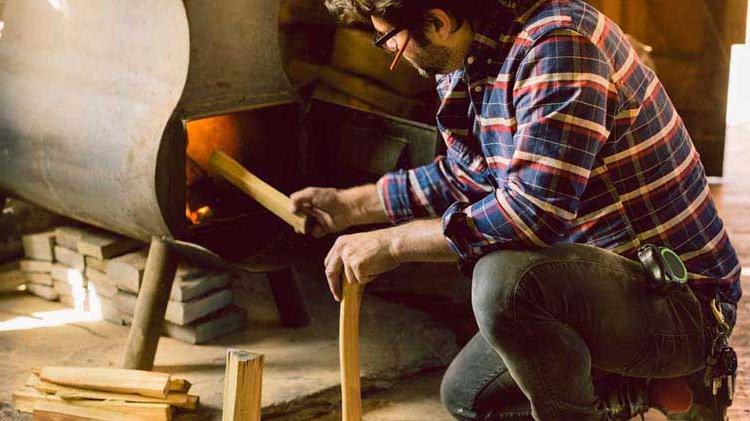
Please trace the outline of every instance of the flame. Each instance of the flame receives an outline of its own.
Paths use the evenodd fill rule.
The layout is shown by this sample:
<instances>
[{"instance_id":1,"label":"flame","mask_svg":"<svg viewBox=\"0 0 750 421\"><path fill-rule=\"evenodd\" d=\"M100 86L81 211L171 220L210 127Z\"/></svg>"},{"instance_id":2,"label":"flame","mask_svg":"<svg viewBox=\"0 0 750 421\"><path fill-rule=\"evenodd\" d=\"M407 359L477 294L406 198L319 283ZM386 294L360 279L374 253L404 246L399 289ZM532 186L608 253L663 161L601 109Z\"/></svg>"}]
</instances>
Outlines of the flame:
<instances>
[{"instance_id":1,"label":"flame","mask_svg":"<svg viewBox=\"0 0 750 421\"><path fill-rule=\"evenodd\" d=\"M189 206L187 206L185 211L187 219L191 221L194 224L198 224L213 215L213 212L210 206L203 206L194 211L191 210Z\"/></svg>"}]
</instances>

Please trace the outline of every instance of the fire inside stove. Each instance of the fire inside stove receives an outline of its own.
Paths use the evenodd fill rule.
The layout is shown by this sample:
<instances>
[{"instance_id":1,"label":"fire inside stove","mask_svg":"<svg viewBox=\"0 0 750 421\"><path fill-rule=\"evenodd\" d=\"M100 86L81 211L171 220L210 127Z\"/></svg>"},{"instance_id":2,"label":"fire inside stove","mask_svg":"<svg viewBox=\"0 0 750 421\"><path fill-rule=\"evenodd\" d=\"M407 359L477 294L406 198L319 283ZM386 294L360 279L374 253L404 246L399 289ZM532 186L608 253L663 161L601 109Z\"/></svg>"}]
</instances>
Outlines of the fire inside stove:
<instances>
[{"instance_id":1,"label":"fire inside stove","mask_svg":"<svg viewBox=\"0 0 750 421\"><path fill-rule=\"evenodd\" d=\"M184 125L187 133L186 166L185 223L190 240L214 250L222 250L224 255L248 253L248 247L261 249L281 233L291 230L282 221L262 207L243 192L211 170L209 164L210 155L215 150L220 150L229 155L256 175L283 192L289 194L307 181L302 175L302 152L300 146L300 127L293 121L298 109L291 105L283 105L230 113L189 121Z\"/></svg>"}]
</instances>

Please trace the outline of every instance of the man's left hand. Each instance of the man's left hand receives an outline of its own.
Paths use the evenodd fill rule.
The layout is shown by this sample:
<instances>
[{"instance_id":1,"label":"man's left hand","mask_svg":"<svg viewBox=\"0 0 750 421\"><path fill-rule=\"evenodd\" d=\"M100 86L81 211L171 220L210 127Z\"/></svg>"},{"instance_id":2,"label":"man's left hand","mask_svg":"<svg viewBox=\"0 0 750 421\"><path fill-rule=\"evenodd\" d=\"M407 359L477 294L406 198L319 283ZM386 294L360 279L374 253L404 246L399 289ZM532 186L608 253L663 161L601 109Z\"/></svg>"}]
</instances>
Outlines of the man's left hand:
<instances>
[{"instance_id":1,"label":"man's left hand","mask_svg":"<svg viewBox=\"0 0 750 421\"><path fill-rule=\"evenodd\" d=\"M394 249L394 232L390 229L382 229L373 231L340 236L335 242L324 261L326 275L330 289L336 300L340 301L342 297L342 283L346 280L363 284L368 283L381 274L396 268L401 264Z\"/></svg>"}]
</instances>

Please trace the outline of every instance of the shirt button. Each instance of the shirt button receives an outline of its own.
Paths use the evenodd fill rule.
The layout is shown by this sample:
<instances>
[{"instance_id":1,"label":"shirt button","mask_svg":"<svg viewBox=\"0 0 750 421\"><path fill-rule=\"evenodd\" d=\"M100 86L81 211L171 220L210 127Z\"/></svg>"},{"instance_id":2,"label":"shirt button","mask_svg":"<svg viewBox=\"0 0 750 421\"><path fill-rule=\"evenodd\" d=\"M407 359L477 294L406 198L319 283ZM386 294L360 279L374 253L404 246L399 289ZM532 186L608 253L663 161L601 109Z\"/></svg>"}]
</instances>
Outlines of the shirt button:
<instances>
[{"instance_id":1,"label":"shirt button","mask_svg":"<svg viewBox=\"0 0 750 421\"><path fill-rule=\"evenodd\" d=\"M487 64L492 64L493 61L492 58L488 58L486 61Z\"/></svg>"},{"instance_id":2,"label":"shirt button","mask_svg":"<svg viewBox=\"0 0 750 421\"><path fill-rule=\"evenodd\" d=\"M476 86L474 89L474 91L478 93L482 91L482 87L480 86Z\"/></svg>"},{"instance_id":3,"label":"shirt button","mask_svg":"<svg viewBox=\"0 0 750 421\"><path fill-rule=\"evenodd\" d=\"M467 63L470 65L474 63L475 62L475 58L473 56L469 56L467 59Z\"/></svg>"}]
</instances>

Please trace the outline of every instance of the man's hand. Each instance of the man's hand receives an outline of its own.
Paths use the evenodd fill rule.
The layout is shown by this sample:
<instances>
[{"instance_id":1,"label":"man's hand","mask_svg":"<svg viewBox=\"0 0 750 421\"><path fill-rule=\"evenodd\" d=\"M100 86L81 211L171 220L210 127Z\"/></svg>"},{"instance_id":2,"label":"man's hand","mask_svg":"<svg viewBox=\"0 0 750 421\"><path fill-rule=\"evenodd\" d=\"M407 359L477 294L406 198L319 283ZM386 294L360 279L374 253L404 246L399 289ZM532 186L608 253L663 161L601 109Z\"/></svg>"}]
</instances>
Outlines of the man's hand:
<instances>
[{"instance_id":1,"label":"man's hand","mask_svg":"<svg viewBox=\"0 0 750 421\"><path fill-rule=\"evenodd\" d=\"M337 301L342 300L342 283L345 279L353 283L366 284L379 275L396 268L401 263L394 249L394 229L383 229L373 231L341 236L337 239L324 261L326 277L331 291Z\"/></svg>"},{"instance_id":2,"label":"man's hand","mask_svg":"<svg viewBox=\"0 0 750 421\"><path fill-rule=\"evenodd\" d=\"M293 213L315 219L315 223L311 233L314 237L319 237L344 230L350 227L358 225L389 222L381 203L375 185L371 184L343 190L329 188L309 187L294 193L290 197Z\"/></svg>"}]
</instances>

